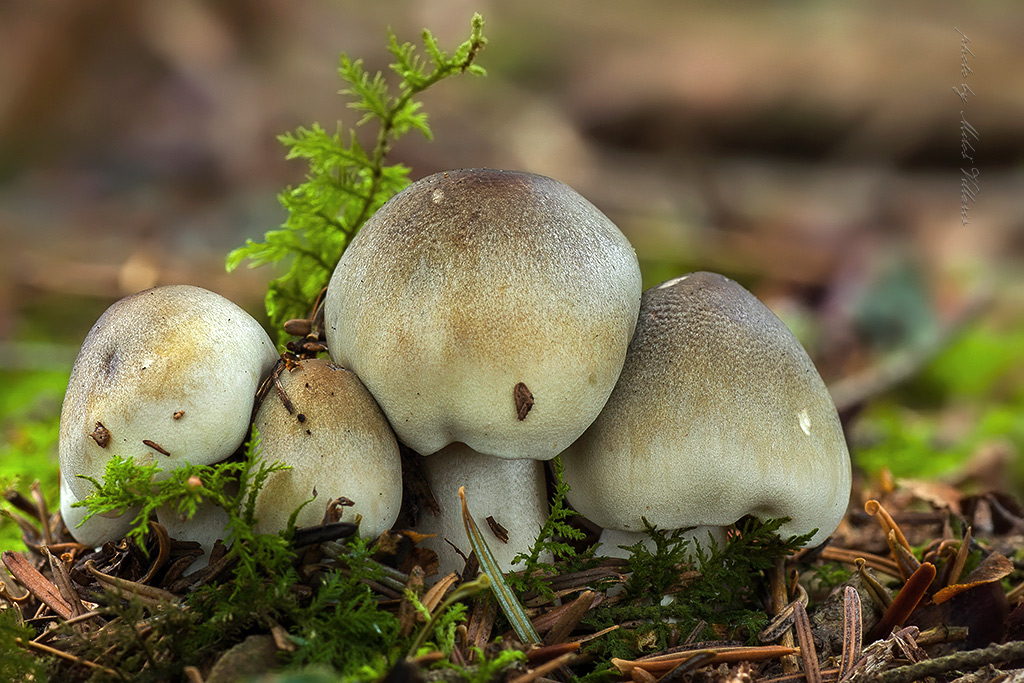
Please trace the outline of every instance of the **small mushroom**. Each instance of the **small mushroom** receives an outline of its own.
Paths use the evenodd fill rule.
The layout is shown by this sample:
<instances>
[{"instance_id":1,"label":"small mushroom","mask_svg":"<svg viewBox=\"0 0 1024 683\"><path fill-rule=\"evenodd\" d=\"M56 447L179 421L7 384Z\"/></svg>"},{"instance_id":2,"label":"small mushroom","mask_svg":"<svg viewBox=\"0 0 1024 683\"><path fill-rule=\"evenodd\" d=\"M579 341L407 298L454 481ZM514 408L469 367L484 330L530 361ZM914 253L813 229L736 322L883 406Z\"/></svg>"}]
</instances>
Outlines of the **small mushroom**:
<instances>
[{"instance_id":1,"label":"small mushroom","mask_svg":"<svg viewBox=\"0 0 1024 683\"><path fill-rule=\"evenodd\" d=\"M156 463L166 473L184 462L214 464L235 452L247 434L256 389L279 357L270 338L254 318L226 298L197 286L175 285L152 288L121 299L105 311L87 335L73 367L62 409L59 436L59 460L68 495L79 501L87 497L93 486L78 474L101 480L108 460L115 455L144 464Z\"/></svg>"},{"instance_id":2,"label":"small mushroom","mask_svg":"<svg viewBox=\"0 0 1024 683\"><path fill-rule=\"evenodd\" d=\"M372 538L390 528L398 517L402 496L401 461L394 433L374 399L353 372L325 359L307 359L293 363L279 376L279 389L288 397L288 407L277 392L270 392L256 414L254 425L260 439L260 457L267 463L279 462L292 468L271 473L256 499L257 532L276 533L286 528L289 517L301 504L315 497L314 501L304 506L295 519L297 526L312 526L323 522L326 503L342 496L354 502L351 513L360 516L360 535Z\"/></svg>"},{"instance_id":3,"label":"small mushroom","mask_svg":"<svg viewBox=\"0 0 1024 683\"><path fill-rule=\"evenodd\" d=\"M746 514L762 518L791 518L778 531L783 537L816 531L810 543L819 545L834 531L846 511L851 489L851 466L844 435L830 395L808 355L790 331L770 310L737 283L715 273L697 272L671 280L645 292L636 331L620 379L602 413L581 438L562 455L569 500L576 510L602 527L623 532L605 537L606 544L633 544L644 537L643 517L658 528L727 527ZM705 529L696 532L698 540L706 542Z\"/></svg>"},{"instance_id":4,"label":"small mushroom","mask_svg":"<svg viewBox=\"0 0 1024 683\"><path fill-rule=\"evenodd\" d=\"M533 174L485 169L448 171L422 179L395 196L367 221L339 261L325 296L325 330L332 359L355 371L385 412L400 441L422 455L434 454L450 444L461 444L479 454L508 459L550 460L577 438L600 412L619 374L635 326L641 291L640 271L634 250L618 228L590 202L561 182ZM447 492L437 501L450 521L438 521L438 529L459 531L447 540L466 548L459 501ZM510 500L501 523L506 526L521 504L530 520L539 502ZM463 478L471 511L489 484L467 478ZM438 539L433 548L443 553L447 546Z\"/></svg>"}]
</instances>

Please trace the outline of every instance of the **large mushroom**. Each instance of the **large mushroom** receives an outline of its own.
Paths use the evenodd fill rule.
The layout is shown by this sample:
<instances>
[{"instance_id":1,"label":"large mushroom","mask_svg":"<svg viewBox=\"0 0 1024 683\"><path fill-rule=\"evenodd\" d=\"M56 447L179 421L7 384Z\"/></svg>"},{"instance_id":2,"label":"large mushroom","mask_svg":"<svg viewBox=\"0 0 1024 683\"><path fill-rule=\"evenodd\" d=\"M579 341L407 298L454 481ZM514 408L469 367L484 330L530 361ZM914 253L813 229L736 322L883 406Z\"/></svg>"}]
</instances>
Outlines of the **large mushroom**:
<instances>
[{"instance_id":1,"label":"large mushroom","mask_svg":"<svg viewBox=\"0 0 1024 683\"><path fill-rule=\"evenodd\" d=\"M240 446L247 433L256 389L278 358L273 342L255 319L228 299L202 288L182 284L149 289L121 299L108 308L89 331L74 364L62 408L59 437L59 456L65 499L84 500L93 486L79 474L102 480L107 462L114 454L144 464L157 463L163 471L171 471L183 463L212 464L228 457Z\"/></svg>"},{"instance_id":2,"label":"large mushroom","mask_svg":"<svg viewBox=\"0 0 1024 683\"><path fill-rule=\"evenodd\" d=\"M618 377L636 321L642 287L635 252L617 227L586 199L559 181L527 173L479 169L444 172L422 179L394 197L365 224L341 258L325 297L326 336L332 358L358 374L388 417L400 441L422 455L431 455L451 444L463 444L454 450L507 459L549 460L575 440L599 413ZM538 532L536 519L546 516L546 499L532 495L523 500L510 500L495 521L520 540L508 543L507 557L527 548ZM473 513L481 497L489 496L486 483L469 479L472 469L457 458L445 458L445 477L459 471ZM437 500L448 523L436 519L437 530L461 529L459 500L446 491ZM465 550L465 534L447 539ZM435 464L426 458L428 480ZM434 546L444 552L440 539Z\"/></svg>"},{"instance_id":3,"label":"large mushroom","mask_svg":"<svg viewBox=\"0 0 1024 683\"><path fill-rule=\"evenodd\" d=\"M315 502L305 505L296 516L296 526L310 526L322 523L326 502L343 496L354 503L350 512L360 517L360 535L372 538L389 529L398 517L402 496L401 463L397 441L389 424L374 400L354 373L324 358L288 362L278 380L279 391L270 391L255 416L254 425L260 438L260 457L267 462L278 462L291 468L272 472L256 497L257 532L275 533L285 529L290 516L299 505L314 498Z\"/></svg>"},{"instance_id":4,"label":"large mushroom","mask_svg":"<svg viewBox=\"0 0 1024 683\"><path fill-rule=\"evenodd\" d=\"M698 526L695 536L706 544L708 529L727 527L746 514L762 518L791 518L778 531L785 536L815 532L809 543L820 544L834 531L846 511L851 487L851 466L844 435L830 395L808 355L789 329L766 307L739 284L715 273L697 272L671 280L644 292L638 324L620 379L602 413L581 438L562 455L569 501L579 512L607 530L601 539L608 546L635 543L645 537L643 519L664 530Z\"/></svg>"}]
</instances>

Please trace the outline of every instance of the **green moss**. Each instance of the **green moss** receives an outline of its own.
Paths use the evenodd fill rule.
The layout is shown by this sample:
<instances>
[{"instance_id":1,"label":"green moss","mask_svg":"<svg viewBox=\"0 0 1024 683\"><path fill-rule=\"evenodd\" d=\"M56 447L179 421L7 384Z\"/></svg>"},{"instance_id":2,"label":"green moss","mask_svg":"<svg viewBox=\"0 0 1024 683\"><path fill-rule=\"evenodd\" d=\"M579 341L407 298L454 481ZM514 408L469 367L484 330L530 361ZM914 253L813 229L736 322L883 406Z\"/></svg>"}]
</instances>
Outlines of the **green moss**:
<instances>
[{"instance_id":1,"label":"green moss","mask_svg":"<svg viewBox=\"0 0 1024 683\"><path fill-rule=\"evenodd\" d=\"M988 402L999 399L1024 404L1024 344L1024 323L1019 322L1008 327L989 322L968 330L947 349L912 383L909 393L912 397L928 391L946 400L973 399Z\"/></svg>"},{"instance_id":2,"label":"green moss","mask_svg":"<svg viewBox=\"0 0 1024 683\"><path fill-rule=\"evenodd\" d=\"M17 609L2 609L0 613L0 681L35 681L43 683L49 679L46 668L41 660L29 653L24 644L37 636L33 628L23 625Z\"/></svg>"},{"instance_id":3,"label":"green moss","mask_svg":"<svg viewBox=\"0 0 1024 683\"><path fill-rule=\"evenodd\" d=\"M684 530L664 531L647 527L656 549L652 552L642 543L632 546L629 561L630 577L624 589L624 600L614 606L598 606L584 618L583 623L597 630L628 622L637 622L636 628L617 630L588 644L587 649L604 660L613 657L629 658L666 648L672 635L685 637L702 623L704 631L696 636L717 639L724 633L727 637L751 641L768 620L759 599L767 590L767 573L776 561L804 545L813 534L781 540L776 532L786 519L762 521L745 517L722 548L711 540L707 547L699 545L692 551ZM680 577L683 572L696 570L698 575L681 584Z\"/></svg>"},{"instance_id":4,"label":"green moss","mask_svg":"<svg viewBox=\"0 0 1024 683\"><path fill-rule=\"evenodd\" d=\"M874 475L886 467L897 477L916 478L938 478L956 473L985 444L1004 443L1016 454L1024 453L1024 358L1020 351L1024 346L1024 327L1012 326L1005 329L990 323L969 330L942 353L917 377L887 399L874 402L859 418L853 431L854 461L869 474ZM1012 487L1015 492L1024 492L1024 466L1018 457Z\"/></svg>"},{"instance_id":5,"label":"green moss","mask_svg":"<svg viewBox=\"0 0 1024 683\"><path fill-rule=\"evenodd\" d=\"M48 501L58 501L59 483L57 449L60 407L68 377L67 372L6 372L0 373L0 438L0 489L16 489L25 494L33 481L39 480L41 492ZM24 550L19 527L9 519L0 516L0 550Z\"/></svg>"},{"instance_id":6,"label":"green moss","mask_svg":"<svg viewBox=\"0 0 1024 683\"><path fill-rule=\"evenodd\" d=\"M511 565L522 565L522 570L507 577L508 586L519 595L536 594L549 599L553 597L553 592L544 578L558 573L559 569L568 572L582 570L593 557L593 548L579 554L571 543L585 539L585 532L571 525L568 520L579 514L567 506L566 498L569 488L563 478L563 467L559 456L552 460L552 470L555 482L554 496L550 502L549 515L540 529L536 540L529 550L514 557ZM557 565L541 561L541 557L550 557Z\"/></svg>"}]
</instances>

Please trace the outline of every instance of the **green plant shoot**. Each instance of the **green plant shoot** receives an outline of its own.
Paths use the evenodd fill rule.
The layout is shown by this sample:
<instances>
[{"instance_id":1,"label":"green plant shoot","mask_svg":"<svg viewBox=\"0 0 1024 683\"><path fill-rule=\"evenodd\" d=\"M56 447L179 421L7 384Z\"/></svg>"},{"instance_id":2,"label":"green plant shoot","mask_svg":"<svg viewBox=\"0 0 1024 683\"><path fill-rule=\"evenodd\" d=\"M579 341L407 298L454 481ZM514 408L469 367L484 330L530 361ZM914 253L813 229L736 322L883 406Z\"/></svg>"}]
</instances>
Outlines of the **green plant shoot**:
<instances>
[{"instance_id":1,"label":"green plant shoot","mask_svg":"<svg viewBox=\"0 0 1024 683\"><path fill-rule=\"evenodd\" d=\"M486 42L481 15L473 15L470 37L451 54L441 50L432 34L425 29L422 35L425 57L410 43L399 43L394 34L389 34L389 50L395 61L389 66L399 79L393 88L382 73L368 74L361 61L342 55L338 74L347 85L339 92L354 99L348 106L362 113L356 128L375 122L378 128L372 149L362 147L355 131L329 133L317 123L278 137L288 150L287 159L305 158L310 168L304 183L285 190L278 198L289 214L281 228L267 232L262 243L252 240L228 254L226 266L229 271L248 259L252 266L286 261L288 271L270 282L265 304L273 327L280 332L286 319L306 317L320 292L326 286L343 251L366 220L391 197L409 184L409 168L399 164L387 165L387 157L396 141L413 129L430 139L431 135L426 114L416 96L443 79L465 72L483 76L484 69L473 62Z\"/></svg>"}]
</instances>

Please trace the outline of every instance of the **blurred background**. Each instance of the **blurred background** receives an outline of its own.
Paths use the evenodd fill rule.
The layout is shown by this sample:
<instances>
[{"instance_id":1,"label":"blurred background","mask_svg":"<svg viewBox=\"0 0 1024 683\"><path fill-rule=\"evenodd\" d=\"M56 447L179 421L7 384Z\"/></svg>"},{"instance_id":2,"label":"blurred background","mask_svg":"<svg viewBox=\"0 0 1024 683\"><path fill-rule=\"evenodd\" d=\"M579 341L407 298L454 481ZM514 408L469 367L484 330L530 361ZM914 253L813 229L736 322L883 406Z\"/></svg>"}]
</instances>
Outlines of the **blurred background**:
<instances>
[{"instance_id":1,"label":"blurred background","mask_svg":"<svg viewBox=\"0 0 1024 683\"><path fill-rule=\"evenodd\" d=\"M483 14L490 43L478 60L490 75L448 80L423 97L436 140L409 135L391 157L412 167L415 179L443 169L486 166L538 172L567 182L609 215L633 241L648 286L697 268L722 272L752 289L798 333L833 389L854 445L855 459L870 477L926 478L960 487L1019 488L1024 432L1024 9L1018 2L707 3L551 1L292 2L220 0L38 0L0 3L0 478L27 472L49 458L64 383L80 342L99 314L116 298L153 285L188 282L217 291L259 316L270 269L224 270L225 253L284 221L276 194L304 177L304 165L286 161L276 136L304 124L351 125L356 118L338 94L338 53L363 58L370 70L387 69L386 29L411 42L428 26L448 49L466 39L473 11ZM962 169L980 169L964 199ZM974 163L960 157L964 140L973 147Z\"/></svg>"}]
</instances>

